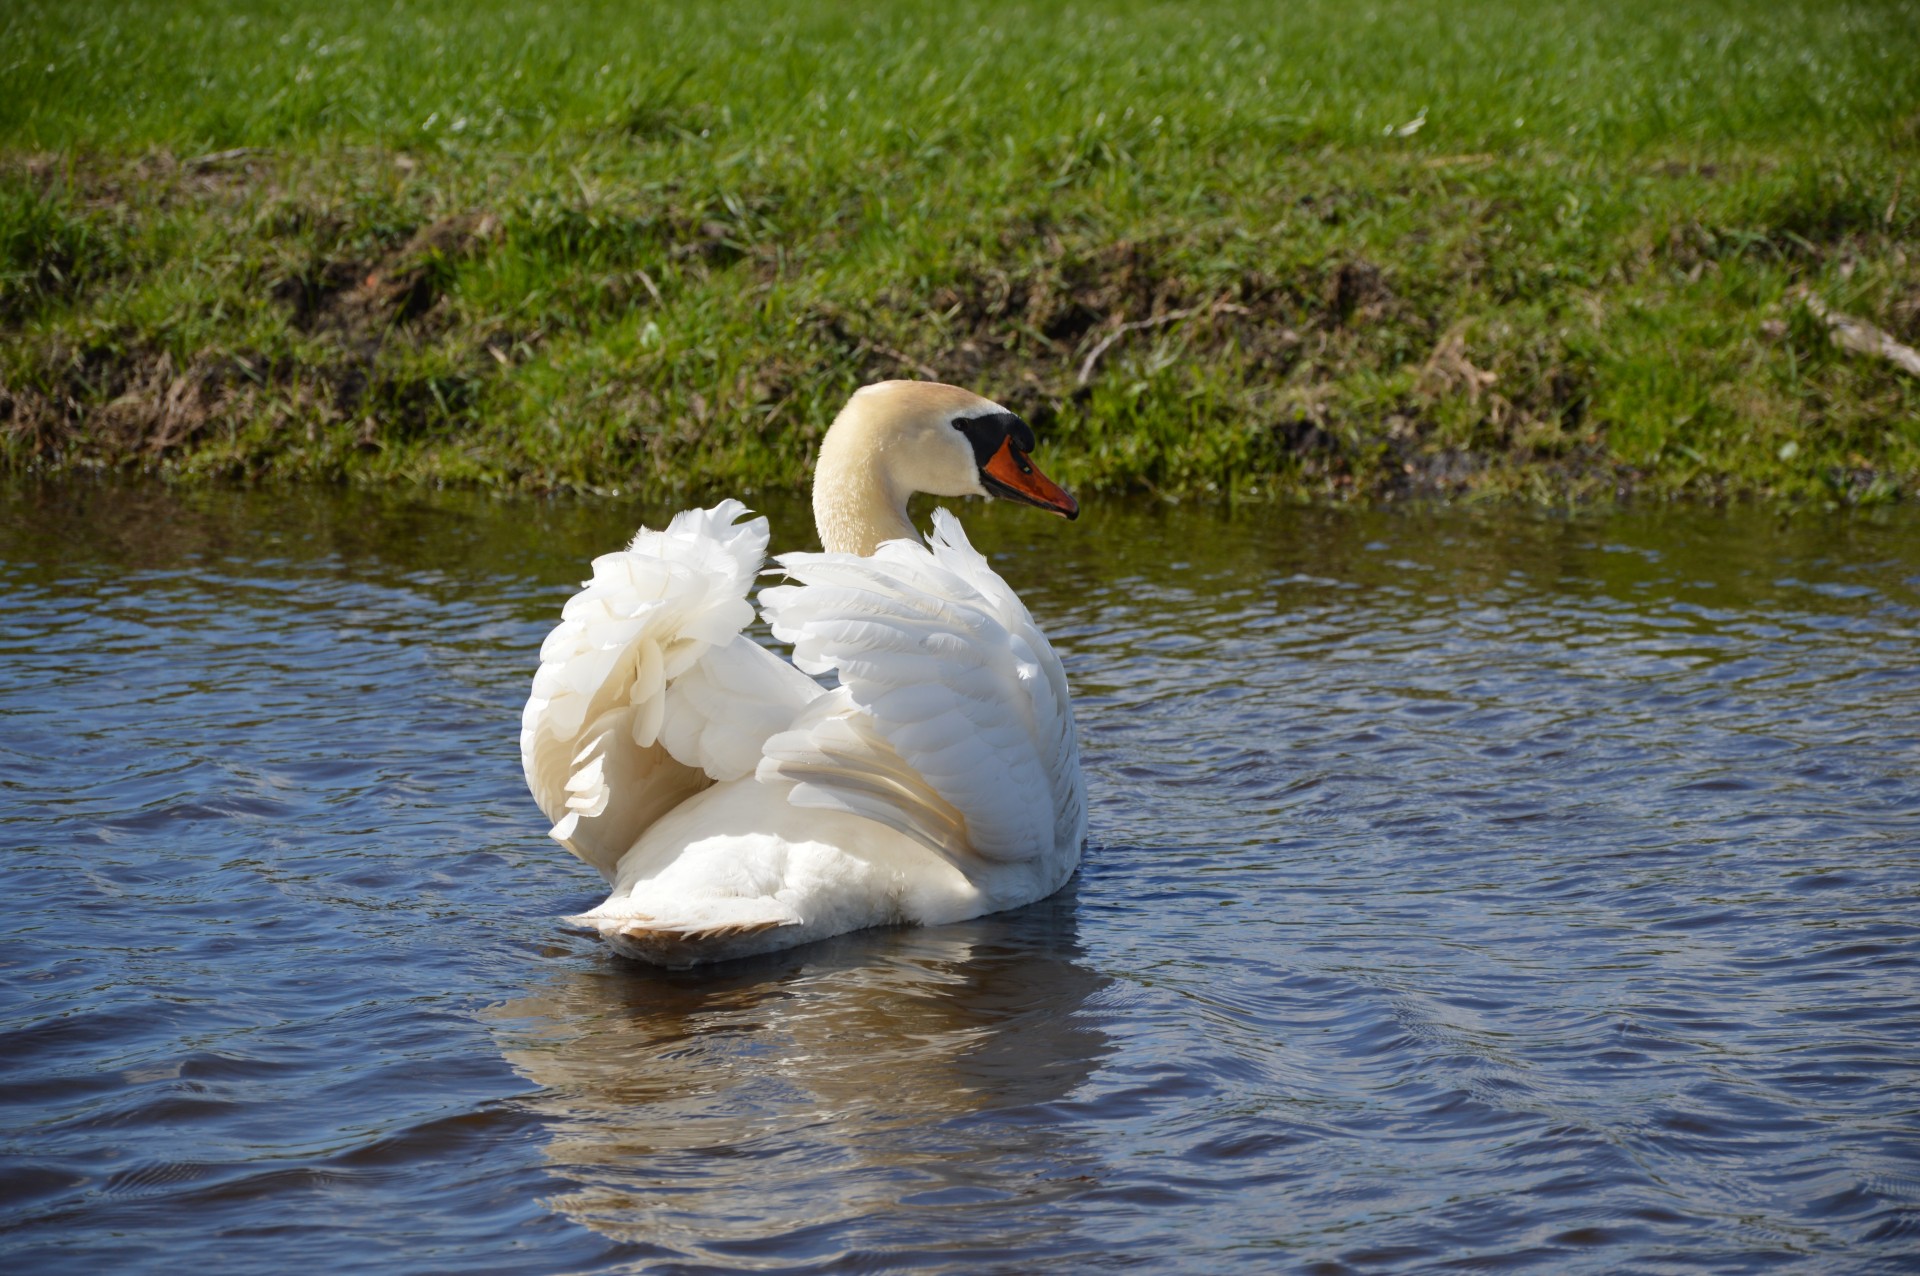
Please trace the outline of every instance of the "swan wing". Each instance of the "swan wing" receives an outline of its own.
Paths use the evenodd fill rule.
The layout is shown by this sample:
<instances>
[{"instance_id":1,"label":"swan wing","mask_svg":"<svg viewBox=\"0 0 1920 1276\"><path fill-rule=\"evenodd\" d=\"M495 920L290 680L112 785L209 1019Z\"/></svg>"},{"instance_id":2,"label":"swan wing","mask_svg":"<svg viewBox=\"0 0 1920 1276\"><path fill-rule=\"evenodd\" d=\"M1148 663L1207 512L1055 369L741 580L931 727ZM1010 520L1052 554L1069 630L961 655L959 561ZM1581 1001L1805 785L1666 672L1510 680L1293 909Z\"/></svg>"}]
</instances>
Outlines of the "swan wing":
<instances>
[{"instance_id":1,"label":"swan wing","mask_svg":"<svg viewBox=\"0 0 1920 1276\"><path fill-rule=\"evenodd\" d=\"M765 518L742 519L748 512L740 502L728 499L710 509L681 512L663 532L642 528L628 548L593 560L593 575L563 608L561 622L547 637L522 719L521 754L528 787L550 821L552 836L611 880L620 857L655 820L716 780L735 778L755 767L766 738L786 725L821 689L740 633L755 614L745 595L764 561L769 532Z\"/></svg>"},{"instance_id":2,"label":"swan wing","mask_svg":"<svg viewBox=\"0 0 1920 1276\"><path fill-rule=\"evenodd\" d=\"M763 589L759 602L777 637L794 645L794 664L806 674L837 673L841 690L813 704L789 729L768 739L758 776L793 783L792 803L860 814L897 828L957 864L969 856L1012 862L1077 851L1085 835L1085 803L1072 710L1061 663L1017 596L969 543L953 515L938 509L930 545L894 540L866 559L846 554L787 554L778 561L799 584Z\"/></svg>"},{"instance_id":3,"label":"swan wing","mask_svg":"<svg viewBox=\"0 0 1920 1276\"><path fill-rule=\"evenodd\" d=\"M702 770L717 782L738 779L754 772L768 738L787 727L808 704L825 694L820 686L781 657L741 634L728 644L709 651L689 671L670 683L660 740L674 757Z\"/></svg>"}]
</instances>

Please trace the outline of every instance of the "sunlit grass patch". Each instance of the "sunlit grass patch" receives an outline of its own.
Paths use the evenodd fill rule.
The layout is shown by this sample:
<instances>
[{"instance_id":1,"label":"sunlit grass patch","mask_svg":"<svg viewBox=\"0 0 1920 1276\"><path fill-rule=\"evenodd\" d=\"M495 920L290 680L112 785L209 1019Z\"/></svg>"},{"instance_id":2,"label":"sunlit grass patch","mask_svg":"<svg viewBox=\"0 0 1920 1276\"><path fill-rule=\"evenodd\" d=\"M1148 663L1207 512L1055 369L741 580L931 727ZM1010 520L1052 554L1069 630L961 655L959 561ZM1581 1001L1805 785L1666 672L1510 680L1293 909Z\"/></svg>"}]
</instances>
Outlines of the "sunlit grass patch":
<instances>
[{"instance_id":1,"label":"sunlit grass patch","mask_svg":"<svg viewBox=\"0 0 1920 1276\"><path fill-rule=\"evenodd\" d=\"M1184 493L1383 495L1420 491L1773 493L1820 499L1876 499L1920 485L1912 377L1832 347L1791 298L1800 287L1910 343L1920 340L1920 45L1914 4L1633 3L1620 6L1254 4L1060 6L896 1L864 9L764 0L688 8L353 1L325 9L266 1L34 3L0 14L0 427L14 465L143 464L199 474L395 478L561 487L787 485L804 481L819 434L851 387L882 376L942 376L998 396L1043 426L1051 467L1082 486Z\"/></svg>"}]
</instances>

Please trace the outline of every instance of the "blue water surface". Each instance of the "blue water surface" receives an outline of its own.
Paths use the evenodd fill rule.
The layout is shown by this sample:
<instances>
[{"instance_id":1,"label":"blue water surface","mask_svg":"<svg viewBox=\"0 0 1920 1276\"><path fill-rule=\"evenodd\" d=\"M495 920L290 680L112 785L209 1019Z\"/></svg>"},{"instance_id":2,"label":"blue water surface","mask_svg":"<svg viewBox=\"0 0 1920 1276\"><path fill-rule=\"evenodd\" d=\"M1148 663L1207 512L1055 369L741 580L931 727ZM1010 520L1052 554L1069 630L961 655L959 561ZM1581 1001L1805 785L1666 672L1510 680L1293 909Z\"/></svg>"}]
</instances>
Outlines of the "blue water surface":
<instances>
[{"instance_id":1,"label":"blue water surface","mask_svg":"<svg viewBox=\"0 0 1920 1276\"><path fill-rule=\"evenodd\" d=\"M518 775L517 717L540 640L589 559L669 508L327 492L185 493L138 485L59 482L0 492L0 1266L11 1272L182 1269L562 1272L1901 1271L1920 1256L1920 516L1704 511L1206 510L1109 502L1071 526L1011 507L960 512L1061 649L1074 685L1094 813L1085 869L1059 898L957 927L871 932L709 972L661 973L618 960L556 919L598 901L598 878L550 843ZM807 543L804 506L773 500L776 548Z\"/></svg>"}]
</instances>

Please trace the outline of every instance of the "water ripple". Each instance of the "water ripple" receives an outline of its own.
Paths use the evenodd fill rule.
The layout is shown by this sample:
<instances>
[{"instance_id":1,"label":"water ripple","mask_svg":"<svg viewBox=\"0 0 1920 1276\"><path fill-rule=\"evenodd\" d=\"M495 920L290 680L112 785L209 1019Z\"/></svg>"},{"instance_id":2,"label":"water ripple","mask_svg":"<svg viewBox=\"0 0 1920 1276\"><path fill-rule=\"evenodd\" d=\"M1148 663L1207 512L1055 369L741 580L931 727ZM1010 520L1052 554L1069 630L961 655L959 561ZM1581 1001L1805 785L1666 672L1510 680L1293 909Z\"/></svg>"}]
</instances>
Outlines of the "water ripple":
<instances>
[{"instance_id":1,"label":"water ripple","mask_svg":"<svg viewBox=\"0 0 1920 1276\"><path fill-rule=\"evenodd\" d=\"M1007 510L967 510L968 521L1056 638L1075 685L1095 820L1086 868L1064 897L947 929L862 934L696 976L629 968L553 924L595 898L592 875L559 860L520 786L513 730L537 642L588 557L664 511L338 493L238 495L76 484L16 489L0 507L1 828L0 1251L10 1272L203 1261L222 1270L834 1271L1899 1270L1920 1242L1920 911L1920 525L1911 514L1829 521L1704 512L1549 517L1436 511L1198 511L1097 505L1072 529ZM776 542L804 525L799 505L776 502Z\"/></svg>"}]
</instances>

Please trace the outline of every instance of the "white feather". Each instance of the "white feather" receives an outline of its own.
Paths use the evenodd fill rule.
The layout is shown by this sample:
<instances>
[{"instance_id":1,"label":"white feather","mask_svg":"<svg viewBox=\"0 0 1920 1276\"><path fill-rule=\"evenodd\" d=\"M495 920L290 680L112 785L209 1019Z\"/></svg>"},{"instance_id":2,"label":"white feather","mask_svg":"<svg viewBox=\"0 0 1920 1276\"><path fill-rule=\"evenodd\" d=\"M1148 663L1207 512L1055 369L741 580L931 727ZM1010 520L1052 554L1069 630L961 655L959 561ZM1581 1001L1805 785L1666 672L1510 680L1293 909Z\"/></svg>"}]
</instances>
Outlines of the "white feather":
<instances>
[{"instance_id":1,"label":"white feather","mask_svg":"<svg viewBox=\"0 0 1920 1276\"><path fill-rule=\"evenodd\" d=\"M821 687L792 666L743 635L736 635L728 645L712 649L698 664L675 680L665 699L669 706L661 739L675 758L690 766L698 767L717 780L732 780L753 772L760 760L762 749L769 737L786 727L807 704L823 694Z\"/></svg>"},{"instance_id":2,"label":"white feather","mask_svg":"<svg viewBox=\"0 0 1920 1276\"><path fill-rule=\"evenodd\" d=\"M655 820L716 780L736 778L757 763L759 746L820 689L795 671L771 675L734 645L755 646L738 633L754 616L744 596L763 563L769 531L763 517L741 521L747 510L730 499L710 509L681 512L662 533L642 528L626 550L594 559L592 577L562 608L562 621L547 637L522 720L521 752L530 790L555 826L552 835L611 880L621 857ZM724 673L702 674L703 661L716 658ZM696 685L688 695L676 694L688 679Z\"/></svg>"},{"instance_id":3,"label":"white feather","mask_svg":"<svg viewBox=\"0 0 1920 1276\"><path fill-rule=\"evenodd\" d=\"M901 808L889 822L944 856L971 854L1002 862L1051 857L1084 839L1085 806L1073 724L1058 660L1016 595L969 544L956 519L939 509L932 546L890 541L868 559L838 554L787 554L778 561L801 585L764 589L759 599L777 637L794 644L796 665L811 672L837 672L852 707L864 713L872 741L885 743L892 757L858 755L842 740L836 750L784 735L770 743L761 779L787 778L809 786L798 800L825 803L830 797L867 814L888 801ZM960 845L947 841L949 821L909 791L883 796L871 779L898 762L910 768L930 793L965 822ZM801 732L824 732L820 723Z\"/></svg>"}]
</instances>

